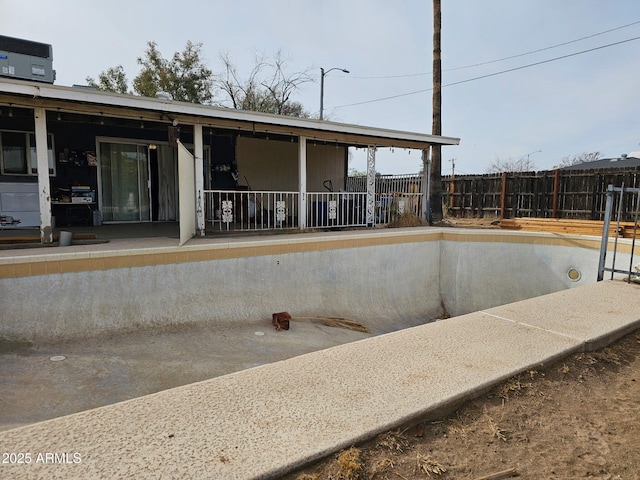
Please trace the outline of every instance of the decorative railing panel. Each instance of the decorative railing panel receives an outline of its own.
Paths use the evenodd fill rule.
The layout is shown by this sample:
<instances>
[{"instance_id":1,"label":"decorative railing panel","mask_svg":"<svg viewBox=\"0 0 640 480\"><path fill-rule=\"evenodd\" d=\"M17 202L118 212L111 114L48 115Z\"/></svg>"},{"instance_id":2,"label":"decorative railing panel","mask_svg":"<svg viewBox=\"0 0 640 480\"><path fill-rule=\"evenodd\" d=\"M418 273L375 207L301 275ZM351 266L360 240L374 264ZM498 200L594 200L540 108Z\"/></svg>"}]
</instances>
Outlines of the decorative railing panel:
<instances>
[{"instance_id":1,"label":"decorative railing panel","mask_svg":"<svg viewBox=\"0 0 640 480\"><path fill-rule=\"evenodd\" d=\"M346 227L362 226L366 225L366 193L330 192L332 193L307 193L307 226L311 228Z\"/></svg>"},{"instance_id":2,"label":"decorative railing panel","mask_svg":"<svg viewBox=\"0 0 640 480\"><path fill-rule=\"evenodd\" d=\"M289 229L298 227L298 192L248 191L218 191L209 190L204 192L207 216L207 225L215 231L269 230L278 229Z\"/></svg>"},{"instance_id":3,"label":"decorative railing panel","mask_svg":"<svg viewBox=\"0 0 640 480\"><path fill-rule=\"evenodd\" d=\"M210 190L205 192L207 219L207 228L216 231L271 230L300 228L298 217L298 192L252 191L217 191ZM332 193L307 193L307 209L306 216L308 228L356 227L366 225L366 193L330 192Z\"/></svg>"}]
</instances>

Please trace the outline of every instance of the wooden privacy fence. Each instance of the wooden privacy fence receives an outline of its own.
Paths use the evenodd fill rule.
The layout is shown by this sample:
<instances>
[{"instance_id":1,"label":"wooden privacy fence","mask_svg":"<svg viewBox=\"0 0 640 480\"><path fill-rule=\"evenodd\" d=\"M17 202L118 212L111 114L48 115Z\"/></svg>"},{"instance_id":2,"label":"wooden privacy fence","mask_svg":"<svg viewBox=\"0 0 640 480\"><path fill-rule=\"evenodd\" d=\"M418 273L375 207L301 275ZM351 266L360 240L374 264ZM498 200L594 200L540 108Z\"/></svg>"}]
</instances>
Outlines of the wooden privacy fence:
<instances>
[{"instance_id":1,"label":"wooden privacy fence","mask_svg":"<svg viewBox=\"0 0 640 480\"><path fill-rule=\"evenodd\" d=\"M605 212L607 186L611 184L617 187L636 188L640 186L640 168L614 168L608 169L573 170L558 170L535 172L523 172L479 175L451 176L443 177L443 206L448 216L455 217L485 217L508 218L525 217L603 220ZM625 208L624 211L633 211L633 208Z\"/></svg>"}]
</instances>

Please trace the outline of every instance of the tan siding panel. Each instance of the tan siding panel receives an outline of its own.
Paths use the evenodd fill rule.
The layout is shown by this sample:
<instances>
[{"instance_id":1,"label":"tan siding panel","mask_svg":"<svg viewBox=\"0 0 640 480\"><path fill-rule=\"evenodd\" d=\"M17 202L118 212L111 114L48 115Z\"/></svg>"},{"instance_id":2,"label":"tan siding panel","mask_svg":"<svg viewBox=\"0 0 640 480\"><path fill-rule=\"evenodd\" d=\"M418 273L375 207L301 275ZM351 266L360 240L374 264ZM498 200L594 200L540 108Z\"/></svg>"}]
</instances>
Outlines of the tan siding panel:
<instances>
[{"instance_id":1,"label":"tan siding panel","mask_svg":"<svg viewBox=\"0 0 640 480\"><path fill-rule=\"evenodd\" d=\"M247 180L253 190L280 191L298 191L298 144L294 142L288 142L240 137L237 142L236 157L240 176L239 181L240 185L245 185ZM331 180L335 191L344 188L345 162L345 147L330 145L316 145L309 143L307 147L307 192L327 192L322 183L326 180Z\"/></svg>"},{"instance_id":2,"label":"tan siding panel","mask_svg":"<svg viewBox=\"0 0 640 480\"><path fill-rule=\"evenodd\" d=\"M339 191L344 188L345 178L345 148L333 145L315 145L310 141L307 148L307 191L312 192L327 192L322 183L326 180L332 181L334 191Z\"/></svg>"},{"instance_id":3,"label":"tan siding panel","mask_svg":"<svg viewBox=\"0 0 640 480\"><path fill-rule=\"evenodd\" d=\"M273 141L243 137L239 137L237 141L236 156L240 178L239 185L245 185L245 176L253 190L280 191L297 191L298 164L297 157L297 143L291 142Z\"/></svg>"}]
</instances>

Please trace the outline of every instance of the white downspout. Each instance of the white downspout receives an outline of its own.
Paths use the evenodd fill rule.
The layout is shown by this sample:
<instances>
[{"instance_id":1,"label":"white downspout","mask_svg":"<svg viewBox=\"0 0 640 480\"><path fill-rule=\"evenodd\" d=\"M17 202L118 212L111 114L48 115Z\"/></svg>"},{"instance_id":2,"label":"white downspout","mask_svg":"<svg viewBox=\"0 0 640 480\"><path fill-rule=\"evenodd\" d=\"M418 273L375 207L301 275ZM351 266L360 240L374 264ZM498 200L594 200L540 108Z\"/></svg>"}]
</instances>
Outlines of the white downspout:
<instances>
[{"instance_id":1,"label":"white downspout","mask_svg":"<svg viewBox=\"0 0 640 480\"><path fill-rule=\"evenodd\" d=\"M205 203L204 194L204 164L203 160L204 156L203 141L203 128L201 124L194 124L194 142L195 164L196 215L197 235L201 236L205 236L205 218L204 207Z\"/></svg>"},{"instance_id":2,"label":"white downspout","mask_svg":"<svg viewBox=\"0 0 640 480\"><path fill-rule=\"evenodd\" d=\"M307 225L306 215L307 209L306 187L307 183L307 170L306 166L307 162L307 137L300 136L298 140L298 167L299 172L298 179L299 183L298 188L299 193L298 206L298 221L300 230L305 230Z\"/></svg>"},{"instance_id":3,"label":"white downspout","mask_svg":"<svg viewBox=\"0 0 640 480\"><path fill-rule=\"evenodd\" d=\"M38 178L39 203L40 217L40 230L41 242L44 244L49 244L53 242L53 237L50 188L48 152L46 117L46 109L37 106L34 110L36 151Z\"/></svg>"}]
</instances>

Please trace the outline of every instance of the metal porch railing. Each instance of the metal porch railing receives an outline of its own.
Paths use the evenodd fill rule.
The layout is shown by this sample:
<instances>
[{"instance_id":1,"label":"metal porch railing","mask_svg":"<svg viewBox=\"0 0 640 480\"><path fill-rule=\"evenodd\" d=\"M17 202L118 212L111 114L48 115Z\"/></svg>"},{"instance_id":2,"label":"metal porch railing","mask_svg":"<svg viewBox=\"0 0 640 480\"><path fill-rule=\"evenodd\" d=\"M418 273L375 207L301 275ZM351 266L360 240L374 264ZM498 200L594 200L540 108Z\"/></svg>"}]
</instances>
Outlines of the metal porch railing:
<instances>
[{"instance_id":1,"label":"metal porch railing","mask_svg":"<svg viewBox=\"0 0 640 480\"><path fill-rule=\"evenodd\" d=\"M410 213L421 217L423 210L423 176L419 174L404 174L400 175L375 175L375 199L374 224L389 224L405 213ZM348 192L365 192L367 188L367 176L351 176L347 178L346 187Z\"/></svg>"},{"instance_id":2,"label":"metal porch railing","mask_svg":"<svg viewBox=\"0 0 640 480\"><path fill-rule=\"evenodd\" d=\"M206 190L205 197L207 223L215 231L251 231L264 230L295 229L300 227L298 211L299 192L251 191L230 191ZM306 225L310 228L354 227L366 225L366 193L330 192L332 193L307 193Z\"/></svg>"},{"instance_id":3,"label":"metal porch railing","mask_svg":"<svg viewBox=\"0 0 640 480\"><path fill-rule=\"evenodd\" d=\"M214 231L271 230L300 228L298 206L299 192L293 192L230 190L204 190L207 223ZM362 186L354 182L348 192L306 192L306 227L311 228L367 227L367 195L365 191L355 191ZM373 224L389 224L407 212L421 217L423 198L420 179L415 176L404 176L400 178L389 178L377 183L374 204L374 215Z\"/></svg>"},{"instance_id":4,"label":"metal porch railing","mask_svg":"<svg viewBox=\"0 0 640 480\"><path fill-rule=\"evenodd\" d=\"M298 192L250 191L234 191L204 190L207 223L211 225L214 231L225 231L291 229L298 227Z\"/></svg>"},{"instance_id":5,"label":"metal porch railing","mask_svg":"<svg viewBox=\"0 0 640 480\"><path fill-rule=\"evenodd\" d=\"M307 226L311 228L321 228L344 227L366 226L366 193L360 193L332 192L330 193L307 193Z\"/></svg>"}]
</instances>

